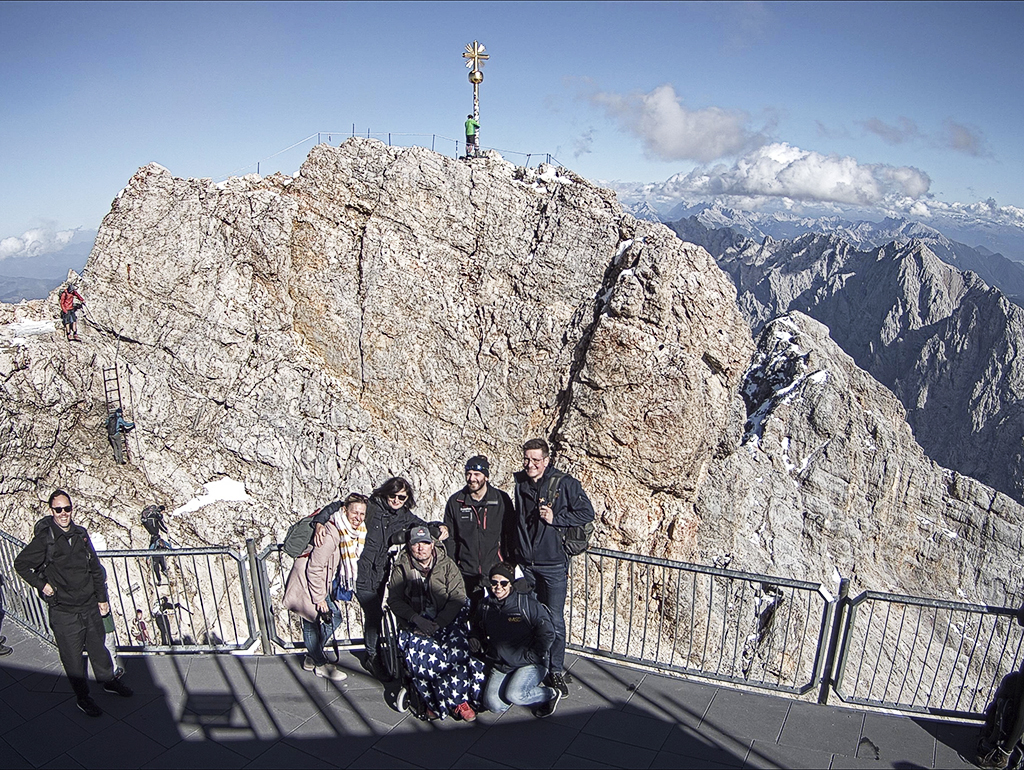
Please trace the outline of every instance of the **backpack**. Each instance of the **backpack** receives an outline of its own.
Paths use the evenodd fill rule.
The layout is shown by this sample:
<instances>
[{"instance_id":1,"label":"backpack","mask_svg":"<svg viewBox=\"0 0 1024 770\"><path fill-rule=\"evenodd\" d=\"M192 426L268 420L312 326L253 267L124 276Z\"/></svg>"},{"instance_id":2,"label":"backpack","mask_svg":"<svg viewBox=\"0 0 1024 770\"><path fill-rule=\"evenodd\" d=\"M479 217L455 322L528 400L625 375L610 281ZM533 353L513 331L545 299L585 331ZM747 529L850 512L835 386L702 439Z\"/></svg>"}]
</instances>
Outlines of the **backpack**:
<instances>
[{"instance_id":1,"label":"backpack","mask_svg":"<svg viewBox=\"0 0 1024 770\"><path fill-rule=\"evenodd\" d=\"M294 559L302 556L310 545L315 529L314 518L321 512L318 508L314 513L309 516L301 518L290 526L283 540L282 550Z\"/></svg>"},{"instance_id":2,"label":"backpack","mask_svg":"<svg viewBox=\"0 0 1024 770\"><path fill-rule=\"evenodd\" d=\"M1023 757L1019 733L1024 722L1024 716L1021 712L1024 689L1024 673L1012 672L1004 677L999 686L991 703L986 711L986 720L979 737L977 763L979 764L997 754L1006 755L1002 748L1016 738L1006 766L1009 770L1021 769Z\"/></svg>"},{"instance_id":3,"label":"backpack","mask_svg":"<svg viewBox=\"0 0 1024 770\"><path fill-rule=\"evenodd\" d=\"M587 550L594 531L594 522L590 521L580 526L560 527L560 531L564 551L569 558L582 554ZM548 505L553 508L558 496L560 482L567 475L554 469L549 475L548 485L544 499Z\"/></svg>"}]
</instances>

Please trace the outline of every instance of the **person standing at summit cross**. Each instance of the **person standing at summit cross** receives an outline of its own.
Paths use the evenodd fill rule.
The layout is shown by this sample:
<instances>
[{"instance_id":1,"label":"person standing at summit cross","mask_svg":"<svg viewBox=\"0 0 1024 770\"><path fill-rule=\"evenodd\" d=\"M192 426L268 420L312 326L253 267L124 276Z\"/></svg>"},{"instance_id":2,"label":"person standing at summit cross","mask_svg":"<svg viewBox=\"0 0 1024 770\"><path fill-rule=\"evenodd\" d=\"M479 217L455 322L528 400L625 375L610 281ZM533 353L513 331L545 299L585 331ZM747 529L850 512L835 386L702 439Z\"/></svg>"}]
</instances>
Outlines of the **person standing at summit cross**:
<instances>
[{"instance_id":1,"label":"person standing at summit cross","mask_svg":"<svg viewBox=\"0 0 1024 770\"><path fill-rule=\"evenodd\" d=\"M578 480L550 465L550 451L546 441L535 437L523 445L523 471L515 473L515 561L522 569L525 577L535 585L537 597L551 612L556 637L551 648L550 673L547 682L564 696L568 695L568 684L572 680L564 670L566 634L564 608L567 591L569 558L564 543L565 528L585 525L595 519L593 506Z\"/></svg>"},{"instance_id":2,"label":"person standing at summit cross","mask_svg":"<svg viewBox=\"0 0 1024 770\"><path fill-rule=\"evenodd\" d=\"M469 114L465 123L466 147L466 158L475 157L479 151L478 140L478 132L480 125L478 121L474 118L473 114Z\"/></svg>"}]
</instances>

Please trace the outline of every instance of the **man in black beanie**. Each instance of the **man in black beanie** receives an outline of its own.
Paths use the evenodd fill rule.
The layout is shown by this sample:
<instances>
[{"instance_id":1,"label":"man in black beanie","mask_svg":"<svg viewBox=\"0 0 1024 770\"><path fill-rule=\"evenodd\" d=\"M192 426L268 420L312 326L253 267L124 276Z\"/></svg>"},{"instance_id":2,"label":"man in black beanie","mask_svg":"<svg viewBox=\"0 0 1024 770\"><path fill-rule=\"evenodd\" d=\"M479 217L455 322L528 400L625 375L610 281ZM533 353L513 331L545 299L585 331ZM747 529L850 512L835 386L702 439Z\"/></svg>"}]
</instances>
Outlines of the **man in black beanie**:
<instances>
[{"instance_id":1,"label":"man in black beanie","mask_svg":"<svg viewBox=\"0 0 1024 770\"><path fill-rule=\"evenodd\" d=\"M443 522L448 528L451 537L445 544L461 572L474 610L482 597L486 572L492 564L507 559L508 528L513 524L511 501L507 494L489 484L490 468L488 459L481 454L468 459L465 468L466 486L448 499Z\"/></svg>"}]
</instances>

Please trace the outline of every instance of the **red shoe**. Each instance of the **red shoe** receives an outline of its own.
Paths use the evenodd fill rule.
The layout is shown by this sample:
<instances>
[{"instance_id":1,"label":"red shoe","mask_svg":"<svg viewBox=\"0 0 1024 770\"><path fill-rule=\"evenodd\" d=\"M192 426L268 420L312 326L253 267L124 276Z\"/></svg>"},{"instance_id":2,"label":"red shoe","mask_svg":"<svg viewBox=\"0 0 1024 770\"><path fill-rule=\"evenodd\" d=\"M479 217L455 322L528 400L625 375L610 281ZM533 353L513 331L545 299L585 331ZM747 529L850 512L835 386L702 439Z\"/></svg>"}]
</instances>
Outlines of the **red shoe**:
<instances>
[{"instance_id":1,"label":"red shoe","mask_svg":"<svg viewBox=\"0 0 1024 770\"><path fill-rule=\"evenodd\" d=\"M475 721L477 717L475 712L467 702L463 702L455 707L453 710L453 715L467 722Z\"/></svg>"}]
</instances>

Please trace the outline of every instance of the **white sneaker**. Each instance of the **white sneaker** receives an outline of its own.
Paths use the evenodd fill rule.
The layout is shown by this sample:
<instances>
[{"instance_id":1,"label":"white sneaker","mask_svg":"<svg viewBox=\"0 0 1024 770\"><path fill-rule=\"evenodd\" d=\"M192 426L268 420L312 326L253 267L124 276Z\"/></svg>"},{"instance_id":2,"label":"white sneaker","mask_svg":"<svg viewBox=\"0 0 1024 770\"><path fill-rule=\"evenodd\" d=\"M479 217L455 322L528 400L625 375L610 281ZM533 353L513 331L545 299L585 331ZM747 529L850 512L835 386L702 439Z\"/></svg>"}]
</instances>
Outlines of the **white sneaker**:
<instances>
[{"instance_id":1,"label":"white sneaker","mask_svg":"<svg viewBox=\"0 0 1024 770\"><path fill-rule=\"evenodd\" d=\"M317 677L326 678L336 682L347 680L347 674L332 664L329 663L324 665L315 667L314 672Z\"/></svg>"},{"instance_id":2,"label":"white sneaker","mask_svg":"<svg viewBox=\"0 0 1024 770\"><path fill-rule=\"evenodd\" d=\"M307 671L314 671L316 665L313 659L309 655L305 655L302 664L302 668Z\"/></svg>"}]
</instances>

